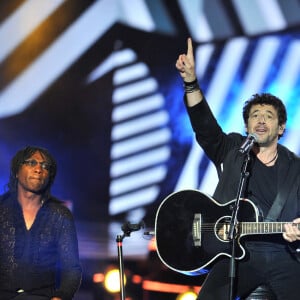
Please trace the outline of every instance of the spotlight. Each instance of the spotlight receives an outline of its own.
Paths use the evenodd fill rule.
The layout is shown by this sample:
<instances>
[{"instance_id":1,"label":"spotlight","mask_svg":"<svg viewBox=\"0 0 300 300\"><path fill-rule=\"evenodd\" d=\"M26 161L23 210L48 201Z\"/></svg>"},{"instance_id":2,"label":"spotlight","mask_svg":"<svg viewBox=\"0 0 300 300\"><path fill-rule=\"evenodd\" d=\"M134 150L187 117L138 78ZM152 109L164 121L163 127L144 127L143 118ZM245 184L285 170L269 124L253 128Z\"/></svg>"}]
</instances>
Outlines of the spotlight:
<instances>
[{"instance_id":1,"label":"spotlight","mask_svg":"<svg viewBox=\"0 0 300 300\"><path fill-rule=\"evenodd\" d=\"M95 273L93 276L93 282L96 283L101 283L103 282L105 277L103 273Z\"/></svg>"},{"instance_id":2,"label":"spotlight","mask_svg":"<svg viewBox=\"0 0 300 300\"><path fill-rule=\"evenodd\" d=\"M197 296L197 294L196 293L192 291L188 291L178 295L176 299L177 300L196 300Z\"/></svg>"},{"instance_id":3,"label":"spotlight","mask_svg":"<svg viewBox=\"0 0 300 300\"><path fill-rule=\"evenodd\" d=\"M109 292L111 293L115 293L120 291L120 279L119 270L117 269L111 269L105 274L104 285L105 289ZM126 284L126 277L124 274L124 284Z\"/></svg>"}]
</instances>

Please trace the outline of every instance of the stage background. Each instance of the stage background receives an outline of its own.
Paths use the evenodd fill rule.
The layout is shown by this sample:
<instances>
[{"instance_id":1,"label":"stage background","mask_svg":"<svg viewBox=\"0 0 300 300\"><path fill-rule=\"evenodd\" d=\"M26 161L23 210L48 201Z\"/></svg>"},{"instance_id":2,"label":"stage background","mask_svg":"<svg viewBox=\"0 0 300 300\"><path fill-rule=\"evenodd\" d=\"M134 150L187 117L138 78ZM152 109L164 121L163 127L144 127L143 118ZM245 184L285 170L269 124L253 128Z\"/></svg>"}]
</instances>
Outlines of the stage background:
<instances>
[{"instance_id":1,"label":"stage background","mask_svg":"<svg viewBox=\"0 0 300 300\"><path fill-rule=\"evenodd\" d=\"M186 51L186 41L189 36L193 39L197 73L203 92L225 132L244 132L241 114L244 101L259 92L270 92L281 98L287 107L289 116L285 136L279 141L300 154L299 100L300 60L300 3L296 0L168 0L10 0L0 2L0 185L2 193L8 180L10 159L19 148L31 144L48 148L58 160L58 174L52 193L69 203L76 219L79 237L80 253L85 269L85 282L89 282L94 272L101 271L106 262L116 261L117 251L115 240L124 222L145 222L145 230L153 230L156 212L160 203L171 193L184 189L196 189L212 195L217 179L215 169L195 142L182 100L183 92L181 80L175 68L177 56ZM149 259L148 240L141 231L132 234L124 244L124 254L128 262Z\"/></svg>"}]
</instances>

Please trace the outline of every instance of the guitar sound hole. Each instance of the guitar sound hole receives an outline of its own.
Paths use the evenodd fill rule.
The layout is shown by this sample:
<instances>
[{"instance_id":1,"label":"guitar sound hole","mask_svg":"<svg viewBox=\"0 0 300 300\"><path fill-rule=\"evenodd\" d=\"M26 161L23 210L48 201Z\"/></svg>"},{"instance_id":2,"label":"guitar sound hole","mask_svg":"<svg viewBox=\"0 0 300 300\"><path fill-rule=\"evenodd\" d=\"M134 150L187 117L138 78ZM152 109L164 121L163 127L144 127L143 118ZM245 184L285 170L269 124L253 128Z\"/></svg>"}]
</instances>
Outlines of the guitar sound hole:
<instances>
[{"instance_id":1,"label":"guitar sound hole","mask_svg":"<svg viewBox=\"0 0 300 300\"><path fill-rule=\"evenodd\" d=\"M224 216L217 221L215 225L215 230L216 236L220 241L227 242L229 241L228 236L229 232L230 224L231 217L225 216Z\"/></svg>"}]
</instances>

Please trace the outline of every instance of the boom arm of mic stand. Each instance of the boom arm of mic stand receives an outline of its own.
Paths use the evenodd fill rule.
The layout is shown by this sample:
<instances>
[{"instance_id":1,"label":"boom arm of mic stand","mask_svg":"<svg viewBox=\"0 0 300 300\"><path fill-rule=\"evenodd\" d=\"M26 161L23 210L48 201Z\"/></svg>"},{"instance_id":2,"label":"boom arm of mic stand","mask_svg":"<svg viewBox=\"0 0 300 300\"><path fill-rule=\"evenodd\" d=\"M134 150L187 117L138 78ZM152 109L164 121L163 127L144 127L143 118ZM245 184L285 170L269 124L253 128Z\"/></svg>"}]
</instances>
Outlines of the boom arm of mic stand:
<instances>
[{"instance_id":1,"label":"boom arm of mic stand","mask_svg":"<svg viewBox=\"0 0 300 300\"><path fill-rule=\"evenodd\" d=\"M248 151L244 158L244 160L242 168L241 175L238 188L237 195L231 218L229 230L228 237L231 243L231 255L229 269L230 286L229 295L229 300L234 300L234 282L236 270L235 266L236 262L235 259L236 237L237 219L238 212L239 208L239 204L244 185L246 179L249 175L248 168L248 164L250 160L250 156L249 151Z\"/></svg>"}]
</instances>

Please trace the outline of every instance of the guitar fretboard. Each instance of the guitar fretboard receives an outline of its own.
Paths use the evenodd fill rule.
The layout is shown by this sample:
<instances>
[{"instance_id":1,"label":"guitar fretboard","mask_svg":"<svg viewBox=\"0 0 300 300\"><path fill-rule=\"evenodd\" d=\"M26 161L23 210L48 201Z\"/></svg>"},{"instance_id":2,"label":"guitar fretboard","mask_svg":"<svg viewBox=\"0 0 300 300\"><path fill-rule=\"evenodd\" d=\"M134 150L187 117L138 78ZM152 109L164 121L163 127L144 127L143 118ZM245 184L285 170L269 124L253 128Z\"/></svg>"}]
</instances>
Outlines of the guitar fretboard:
<instances>
[{"instance_id":1,"label":"guitar fretboard","mask_svg":"<svg viewBox=\"0 0 300 300\"><path fill-rule=\"evenodd\" d=\"M239 232L242 234L264 234L281 233L285 232L284 224L287 224L287 222L243 222L239 223ZM291 223L292 224L300 229L299 224Z\"/></svg>"}]
</instances>

